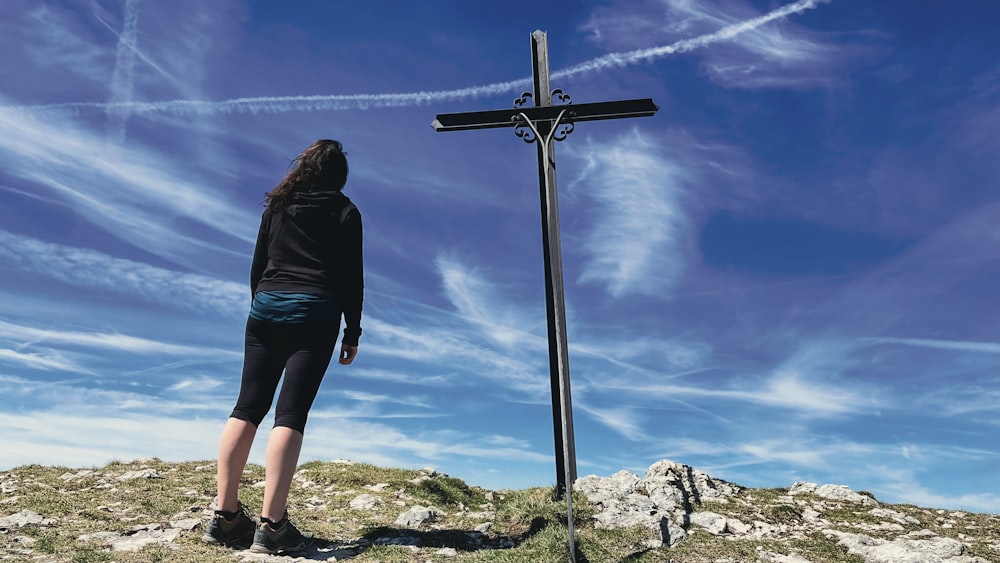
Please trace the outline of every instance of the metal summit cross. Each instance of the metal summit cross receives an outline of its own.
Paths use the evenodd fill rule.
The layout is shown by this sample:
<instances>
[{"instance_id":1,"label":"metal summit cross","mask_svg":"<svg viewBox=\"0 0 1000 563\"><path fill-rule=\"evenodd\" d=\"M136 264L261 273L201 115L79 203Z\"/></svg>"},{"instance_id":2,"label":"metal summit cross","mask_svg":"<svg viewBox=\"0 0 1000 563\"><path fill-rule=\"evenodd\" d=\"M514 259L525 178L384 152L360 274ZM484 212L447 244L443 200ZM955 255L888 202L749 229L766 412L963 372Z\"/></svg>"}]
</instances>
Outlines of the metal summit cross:
<instances>
[{"instance_id":1,"label":"metal summit cross","mask_svg":"<svg viewBox=\"0 0 1000 563\"><path fill-rule=\"evenodd\" d=\"M531 35L533 78L533 93L525 92L514 103L514 109L460 113L438 114L431 126L437 131L453 131L507 127L514 127L516 136L528 143L537 142L540 189L550 367L550 376L558 489L567 499L570 557L575 561L575 544L573 536L572 485L577 476L568 357L565 310L555 171L554 141L563 141L573 130L576 122L635 117L652 116L659 109L650 98L580 104L573 104L569 96L559 89L550 90L547 36L545 32L536 29ZM534 101L533 107L525 107L528 97ZM553 97L563 103L553 106Z\"/></svg>"}]
</instances>

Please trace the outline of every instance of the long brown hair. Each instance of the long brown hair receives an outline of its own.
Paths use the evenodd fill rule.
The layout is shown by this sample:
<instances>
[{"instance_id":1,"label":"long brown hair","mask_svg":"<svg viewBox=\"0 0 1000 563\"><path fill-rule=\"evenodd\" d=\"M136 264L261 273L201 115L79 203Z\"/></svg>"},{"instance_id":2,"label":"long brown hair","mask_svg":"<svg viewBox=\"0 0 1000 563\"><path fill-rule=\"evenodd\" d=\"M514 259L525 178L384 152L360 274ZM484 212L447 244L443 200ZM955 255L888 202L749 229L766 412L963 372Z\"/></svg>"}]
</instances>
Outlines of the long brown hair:
<instances>
[{"instance_id":1,"label":"long brown hair","mask_svg":"<svg viewBox=\"0 0 1000 563\"><path fill-rule=\"evenodd\" d=\"M348 163L341 143L335 140L322 139L315 142L300 153L292 162L286 175L276 187L266 194L265 205L274 208L283 206L292 194L299 191L321 190L326 191L333 190L340 191L346 183L348 172Z\"/></svg>"}]
</instances>

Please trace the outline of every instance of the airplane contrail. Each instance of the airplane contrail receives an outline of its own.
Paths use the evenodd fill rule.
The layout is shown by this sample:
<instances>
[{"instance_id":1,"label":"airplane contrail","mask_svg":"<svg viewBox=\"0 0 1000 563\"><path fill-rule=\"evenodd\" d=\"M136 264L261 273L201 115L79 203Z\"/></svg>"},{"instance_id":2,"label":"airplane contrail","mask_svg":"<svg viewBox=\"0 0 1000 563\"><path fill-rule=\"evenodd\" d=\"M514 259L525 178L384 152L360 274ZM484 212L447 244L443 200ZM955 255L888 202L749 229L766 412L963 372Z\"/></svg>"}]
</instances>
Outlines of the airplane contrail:
<instances>
[{"instance_id":1,"label":"airplane contrail","mask_svg":"<svg viewBox=\"0 0 1000 563\"><path fill-rule=\"evenodd\" d=\"M817 7L822 3L827 3L832 0L800 0L760 16L726 26L714 32L688 39L679 40L669 45L643 49L622 53L613 53L552 73L552 78L563 78L589 72L599 71L611 68L620 67L690 51L733 38L743 33L753 30L773 21Z\"/></svg>"},{"instance_id":2,"label":"airplane contrail","mask_svg":"<svg viewBox=\"0 0 1000 563\"><path fill-rule=\"evenodd\" d=\"M108 131L111 138L120 142L125 136L127 120L132 112L130 106L134 89L133 75L137 40L138 14L138 0L127 0L124 7L123 29L118 42L115 55L115 65L112 77L110 102L104 109L109 119L108 126Z\"/></svg>"},{"instance_id":3,"label":"airplane contrail","mask_svg":"<svg viewBox=\"0 0 1000 563\"><path fill-rule=\"evenodd\" d=\"M413 106L435 102L495 95L522 91L531 85L531 78L522 79L457 89L400 93L247 97L218 101L192 100L175 100L144 102L75 102L9 107L20 110L99 109L107 111L126 111L133 114L152 113L188 114L281 113L295 111L340 110ZM561 78L618 67L622 67L693 50L730 39L774 21L815 8L831 0L798 0L763 15L726 26L714 32L687 39L680 40L668 45L620 53L613 53L554 72L551 77Z\"/></svg>"}]
</instances>

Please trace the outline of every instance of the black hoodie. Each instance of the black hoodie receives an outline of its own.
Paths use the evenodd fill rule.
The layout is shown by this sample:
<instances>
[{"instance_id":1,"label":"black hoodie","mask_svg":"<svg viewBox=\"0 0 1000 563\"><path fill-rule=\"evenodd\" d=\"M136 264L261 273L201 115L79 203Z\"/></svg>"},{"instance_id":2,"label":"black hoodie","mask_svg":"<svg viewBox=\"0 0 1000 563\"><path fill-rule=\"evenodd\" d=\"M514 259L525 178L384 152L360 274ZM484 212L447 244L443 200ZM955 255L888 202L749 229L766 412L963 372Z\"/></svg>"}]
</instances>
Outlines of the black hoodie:
<instances>
[{"instance_id":1,"label":"black hoodie","mask_svg":"<svg viewBox=\"0 0 1000 563\"><path fill-rule=\"evenodd\" d=\"M269 205L263 213L250 272L250 281L252 296L261 291L298 292L319 295L337 303L343 311L345 322L343 342L350 345L357 345L361 330L360 326L363 296L362 222L360 212L350 199L338 191L307 191L293 193L285 203L274 209Z\"/></svg>"}]
</instances>

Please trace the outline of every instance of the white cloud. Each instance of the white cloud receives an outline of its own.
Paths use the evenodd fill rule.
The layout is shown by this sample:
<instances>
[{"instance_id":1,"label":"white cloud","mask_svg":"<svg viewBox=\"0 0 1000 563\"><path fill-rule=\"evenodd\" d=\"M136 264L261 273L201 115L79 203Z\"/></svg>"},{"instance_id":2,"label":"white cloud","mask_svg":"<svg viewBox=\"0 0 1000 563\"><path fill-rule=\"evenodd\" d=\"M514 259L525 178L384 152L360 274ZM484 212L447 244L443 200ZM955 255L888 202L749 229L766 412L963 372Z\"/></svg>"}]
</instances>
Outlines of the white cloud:
<instances>
[{"instance_id":1,"label":"white cloud","mask_svg":"<svg viewBox=\"0 0 1000 563\"><path fill-rule=\"evenodd\" d=\"M361 366L355 366L346 376L362 379L367 379L433 387L453 384L454 375L442 374L433 375L427 374L417 374L387 369L380 369L368 368ZM363 350L367 355L367 342Z\"/></svg>"},{"instance_id":2,"label":"white cloud","mask_svg":"<svg viewBox=\"0 0 1000 563\"><path fill-rule=\"evenodd\" d=\"M106 112L109 118L108 128L110 137L119 142L124 141L126 127L129 114L126 104L132 100L134 88L134 82L133 78L136 54L138 18L138 0L125 0L123 26L115 52L115 63L110 85L111 94Z\"/></svg>"},{"instance_id":3,"label":"white cloud","mask_svg":"<svg viewBox=\"0 0 1000 563\"><path fill-rule=\"evenodd\" d=\"M610 66L622 66L634 60L649 60L714 45L713 49L701 51L703 59L702 68L710 78L726 86L753 88L810 86L829 82L828 65L836 51L809 33L786 21L789 17L818 7L829 0L802 0L786 4L763 15L755 15L755 10L742 2L726 2L695 0L665 0L647 3L622 2L615 6L596 10L583 29L591 32L593 39L614 49L626 45L682 35L688 37L660 47L638 49L627 53L615 53L559 72L559 76L591 71Z\"/></svg>"},{"instance_id":4,"label":"white cloud","mask_svg":"<svg viewBox=\"0 0 1000 563\"><path fill-rule=\"evenodd\" d=\"M0 230L0 255L9 267L46 276L76 286L88 287L116 293L137 295L151 302L203 312L207 309L228 316L244 316L249 305L249 289L243 284L220 280L202 275L178 272L120 258L115 258L93 250L71 247L16 235ZM134 340L129 345L138 345ZM123 345L127 340L119 339Z\"/></svg>"},{"instance_id":5,"label":"white cloud","mask_svg":"<svg viewBox=\"0 0 1000 563\"><path fill-rule=\"evenodd\" d=\"M652 439L648 432L644 428L645 424L634 408L626 407L601 408L590 405L586 402L577 400L574 406L574 410L579 410L591 416L598 422L606 426L627 439L634 442L646 442Z\"/></svg>"},{"instance_id":6,"label":"white cloud","mask_svg":"<svg viewBox=\"0 0 1000 563\"><path fill-rule=\"evenodd\" d=\"M407 326L391 324L369 316L365 322L369 331L363 349L365 354L422 363L462 374L469 384L478 384L484 380L502 382L506 389L528 394L533 397L548 393L547 379L541 378L537 375L548 365L542 349L533 351L514 357L507 353L478 343L467 335L467 326L438 326L441 320L428 316L426 325L414 324Z\"/></svg>"},{"instance_id":7,"label":"white cloud","mask_svg":"<svg viewBox=\"0 0 1000 563\"><path fill-rule=\"evenodd\" d=\"M0 362L12 363L35 369L58 371L83 374L91 372L76 363L64 357L57 352L48 350L44 351L27 353L16 350L0 348Z\"/></svg>"},{"instance_id":8,"label":"white cloud","mask_svg":"<svg viewBox=\"0 0 1000 563\"><path fill-rule=\"evenodd\" d=\"M1000 353L1000 343L992 342L962 341L935 339L905 338L894 337L878 337L865 340L874 344L893 344L916 347L958 351L964 352L968 351L995 354Z\"/></svg>"},{"instance_id":9,"label":"white cloud","mask_svg":"<svg viewBox=\"0 0 1000 563\"><path fill-rule=\"evenodd\" d=\"M389 395L359 391L354 391L346 390L341 392L342 395L351 400L366 403L373 403L377 404L388 403L421 408L431 408L432 404L428 401L426 397Z\"/></svg>"},{"instance_id":10,"label":"white cloud","mask_svg":"<svg viewBox=\"0 0 1000 563\"><path fill-rule=\"evenodd\" d=\"M179 345L116 333L85 332L44 329L15 324L0 320L0 337L32 346L42 343L56 344L137 354L163 354L187 357L242 357L241 354L228 350L206 347Z\"/></svg>"},{"instance_id":11,"label":"white cloud","mask_svg":"<svg viewBox=\"0 0 1000 563\"><path fill-rule=\"evenodd\" d=\"M805 379L800 373L790 370L783 370L747 389L689 386L670 384L651 384L625 385L615 382L602 382L590 381L596 390L619 390L638 397L676 400L688 398L713 399L740 402L784 409L808 417L828 417L860 412L865 408L865 403L853 388L839 387Z\"/></svg>"},{"instance_id":12,"label":"white cloud","mask_svg":"<svg viewBox=\"0 0 1000 563\"><path fill-rule=\"evenodd\" d=\"M858 412L864 408L865 403L853 388L841 387L805 380L800 373L793 371L783 371L772 377L762 389L744 395L747 399L760 404L831 415Z\"/></svg>"},{"instance_id":13,"label":"white cloud","mask_svg":"<svg viewBox=\"0 0 1000 563\"><path fill-rule=\"evenodd\" d=\"M913 400L914 404L926 409L931 412L948 417L964 417L967 422L979 425L986 424L1000 426L1000 413L997 408L1000 403L1000 382L995 377L989 380L961 385L953 385L930 390L922 397Z\"/></svg>"},{"instance_id":14,"label":"white cloud","mask_svg":"<svg viewBox=\"0 0 1000 563\"><path fill-rule=\"evenodd\" d=\"M1000 494L993 492L977 492L953 494L945 494L932 491L920 482L912 470L898 467L884 470L884 476L888 481L879 485L886 495L910 504L933 508L960 509L993 514L997 514L1000 506Z\"/></svg>"},{"instance_id":15,"label":"white cloud","mask_svg":"<svg viewBox=\"0 0 1000 563\"><path fill-rule=\"evenodd\" d=\"M182 391L186 393L191 392L199 393L212 390L221 386L224 382L217 378L209 377L188 377L166 388L169 391L177 392Z\"/></svg>"},{"instance_id":16,"label":"white cloud","mask_svg":"<svg viewBox=\"0 0 1000 563\"><path fill-rule=\"evenodd\" d=\"M216 454L218 445L216 436L220 435L224 416L214 421L145 415L132 416L72 415L54 411L35 411L28 413L0 413L0 424L6 431L4 452L0 453L0 467L9 468L24 464L39 464L63 467L91 467L104 465L112 461L154 457L171 461L184 461L194 459L212 459Z\"/></svg>"},{"instance_id":17,"label":"white cloud","mask_svg":"<svg viewBox=\"0 0 1000 563\"><path fill-rule=\"evenodd\" d=\"M79 213L80 217L132 244L169 259L184 261L207 248L224 253L245 254L245 244L254 242L257 217L239 208L235 203L214 195L203 187L206 182L178 177L176 165L167 162L162 155L134 144L128 147L113 146L69 120L51 116L44 119L11 108L0 108L0 125L8 134L0 136L0 157L6 172L53 194ZM228 237L227 246L211 246L201 237L188 235L178 230L175 223L180 217Z\"/></svg>"},{"instance_id":18,"label":"white cloud","mask_svg":"<svg viewBox=\"0 0 1000 563\"><path fill-rule=\"evenodd\" d=\"M517 305L504 299L502 289L484 277L479 269L467 267L456 259L439 256L435 263L442 280L445 295L464 319L478 328L490 339L504 346L529 346L536 349L546 344L542 339L527 332L522 327L533 326L542 326L541 319L529 319L527 314L519 310Z\"/></svg>"},{"instance_id":19,"label":"white cloud","mask_svg":"<svg viewBox=\"0 0 1000 563\"><path fill-rule=\"evenodd\" d=\"M38 5L20 19L3 17L3 27L16 25L22 27L16 32L6 29L4 34L10 37L15 37L23 34L25 29L32 40L25 50L26 54L37 68L57 67L78 77L82 77L96 84L104 83L106 79L106 68L107 52L93 36L92 32L73 17L55 7L43 5Z\"/></svg>"},{"instance_id":20,"label":"white cloud","mask_svg":"<svg viewBox=\"0 0 1000 563\"><path fill-rule=\"evenodd\" d=\"M72 109L112 109L135 113L164 112L184 114L274 113L294 111L322 111L410 106L475 97L492 96L522 91L530 85L530 78L450 90L343 95L271 96L246 97L219 101L193 100L187 99L151 102L123 102L109 103L87 102L70 102L18 107L30 110ZM725 26L696 36L679 40L667 45L628 52L613 53L554 72L551 77L558 78L644 63L662 57L683 53L739 38L745 34L763 34L762 26L817 7L830 0L798 0L762 15L750 16L743 20L720 17L710 18ZM776 38L768 35L743 41L751 51L761 51L768 55L794 59L810 49L817 50L816 46L803 40L786 40L778 34ZM641 16L628 16L634 21L648 17L648 13ZM604 37L592 22L591 27L599 37ZM776 80L780 75L771 73L767 79ZM630 27L627 36L635 35ZM716 71L721 77L728 73ZM615 10L616 15L625 10Z\"/></svg>"},{"instance_id":21,"label":"white cloud","mask_svg":"<svg viewBox=\"0 0 1000 563\"><path fill-rule=\"evenodd\" d=\"M634 294L666 298L684 270L688 221L682 207L684 184L690 180L688 171L665 157L657 143L634 130L629 134L604 142L589 139L583 148L572 148L567 152L585 162L584 168L571 185L574 196L580 194L594 204L588 208L593 226L583 242L587 256L581 280L603 283L611 295L618 297Z\"/></svg>"},{"instance_id":22,"label":"white cloud","mask_svg":"<svg viewBox=\"0 0 1000 563\"><path fill-rule=\"evenodd\" d=\"M736 447L738 453L749 454L755 461L763 463L778 462L795 466L822 469L830 469L826 457L829 452L812 448L804 447L794 444L790 444L788 440L768 440L744 444Z\"/></svg>"}]
</instances>

